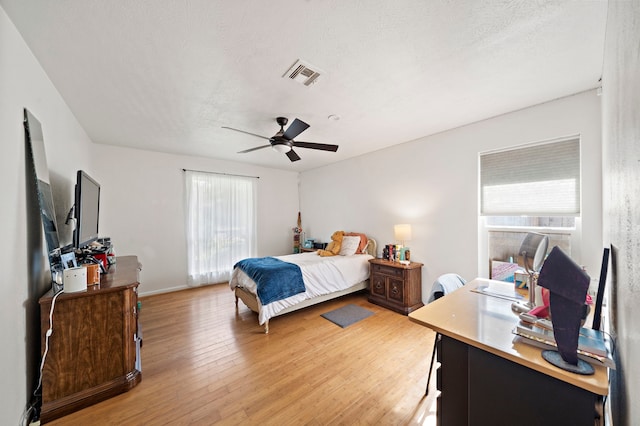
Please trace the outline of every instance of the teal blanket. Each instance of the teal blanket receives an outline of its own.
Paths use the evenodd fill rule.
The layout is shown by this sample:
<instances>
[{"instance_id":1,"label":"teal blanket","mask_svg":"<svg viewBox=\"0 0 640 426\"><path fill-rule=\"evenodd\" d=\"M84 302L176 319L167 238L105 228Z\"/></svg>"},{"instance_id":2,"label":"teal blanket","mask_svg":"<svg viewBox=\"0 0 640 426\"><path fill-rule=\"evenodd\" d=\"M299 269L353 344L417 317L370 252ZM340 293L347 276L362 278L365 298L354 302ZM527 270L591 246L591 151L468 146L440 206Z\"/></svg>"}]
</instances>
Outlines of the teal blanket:
<instances>
[{"instance_id":1,"label":"teal blanket","mask_svg":"<svg viewBox=\"0 0 640 426\"><path fill-rule=\"evenodd\" d=\"M241 269L256 283L258 296L263 305L295 295L304 292L305 288L300 267L297 265L271 257L265 257L261 258L250 258L239 261L233 266Z\"/></svg>"}]
</instances>

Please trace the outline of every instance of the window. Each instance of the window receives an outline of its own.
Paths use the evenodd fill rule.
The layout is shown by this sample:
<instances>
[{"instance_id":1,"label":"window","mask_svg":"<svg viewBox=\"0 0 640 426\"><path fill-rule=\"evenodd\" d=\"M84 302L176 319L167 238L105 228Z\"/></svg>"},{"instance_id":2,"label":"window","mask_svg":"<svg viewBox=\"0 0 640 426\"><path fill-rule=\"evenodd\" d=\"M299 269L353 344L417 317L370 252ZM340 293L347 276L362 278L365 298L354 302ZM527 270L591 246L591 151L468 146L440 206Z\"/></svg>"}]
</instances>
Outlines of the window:
<instances>
[{"instance_id":1,"label":"window","mask_svg":"<svg viewBox=\"0 0 640 426\"><path fill-rule=\"evenodd\" d=\"M530 231L541 232L550 237L550 248L557 245L570 254L574 245L579 247L581 238L581 200L580 141L577 136L480 154L479 216L479 270L482 276L489 273L488 265L495 261L507 261L517 258L519 248L525 234Z\"/></svg>"},{"instance_id":2,"label":"window","mask_svg":"<svg viewBox=\"0 0 640 426\"><path fill-rule=\"evenodd\" d=\"M564 140L521 147L513 149L480 154L480 214L484 216L520 216L551 217L558 216L575 217L580 215L580 146L578 137Z\"/></svg>"},{"instance_id":3,"label":"window","mask_svg":"<svg viewBox=\"0 0 640 426\"><path fill-rule=\"evenodd\" d=\"M234 263L244 258L256 256L256 198L257 178L191 171L185 171L186 199L186 236L187 240L188 284L192 286L229 281Z\"/></svg>"}]
</instances>

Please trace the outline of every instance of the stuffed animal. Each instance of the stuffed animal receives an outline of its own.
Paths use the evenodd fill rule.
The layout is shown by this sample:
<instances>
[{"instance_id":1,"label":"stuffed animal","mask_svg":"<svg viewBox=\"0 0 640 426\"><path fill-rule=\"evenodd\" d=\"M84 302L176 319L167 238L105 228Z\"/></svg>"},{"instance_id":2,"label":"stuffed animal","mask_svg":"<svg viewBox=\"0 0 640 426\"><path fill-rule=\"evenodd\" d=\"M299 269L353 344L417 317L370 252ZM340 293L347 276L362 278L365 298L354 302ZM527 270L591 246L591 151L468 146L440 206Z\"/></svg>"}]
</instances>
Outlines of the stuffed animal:
<instances>
[{"instance_id":1,"label":"stuffed animal","mask_svg":"<svg viewBox=\"0 0 640 426\"><path fill-rule=\"evenodd\" d=\"M336 231L331 235L331 240L328 244L324 250L318 250L317 252L319 255L324 257L329 256L334 256L339 254L343 237L344 235L344 231Z\"/></svg>"}]
</instances>

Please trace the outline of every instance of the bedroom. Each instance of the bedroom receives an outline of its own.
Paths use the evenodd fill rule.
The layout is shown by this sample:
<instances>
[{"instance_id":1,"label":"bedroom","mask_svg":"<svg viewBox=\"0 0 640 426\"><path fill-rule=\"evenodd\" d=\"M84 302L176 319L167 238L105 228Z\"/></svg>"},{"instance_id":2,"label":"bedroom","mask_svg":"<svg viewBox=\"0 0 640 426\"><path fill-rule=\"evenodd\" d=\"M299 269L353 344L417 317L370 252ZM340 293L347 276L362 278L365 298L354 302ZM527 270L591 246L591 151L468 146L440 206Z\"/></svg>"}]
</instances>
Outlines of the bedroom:
<instances>
[{"instance_id":1,"label":"bedroom","mask_svg":"<svg viewBox=\"0 0 640 426\"><path fill-rule=\"evenodd\" d=\"M262 230L258 253L286 253L289 249L290 231L299 208L303 213L303 224L313 235L326 238L338 227L371 233L380 241L392 241L392 226L399 219L416 218L414 229L416 241L411 243L413 258L426 264L423 279L423 293L440 272L455 270L467 277L479 275L484 264L479 251L476 206L476 152L510 144L544 140L579 131L592 141L587 154L593 173L584 175L585 181L583 228L595 231L584 244L592 248L583 261L591 271L599 270L600 247L608 236L620 245L623 260L637 252L637 233L624 227L624 221L608 224L604 212L624 210L614 192L613 202L600 195L603 184L619 178L617 166L607 163L602 165L597 141L602 130L606 142L619 131L613 124L616 111L609 96L620 97L628 109L632 102L603 83L604 98L599 98L593 90L408 143L400 146L303 173L260 167L234 162L151 152L92 143L3 11L2 18L2 91L4 100L2 105L3 175L9 200L17 200L18 208L6 204L2 211L3 233L8 243L2 246L3 265L11 265L3 289L6 296L2 303L3 321L24 320L23 304L26 288L13 284L28 281L25 255L24 156L20 121L21 107L33 105L45 127L51 125L54 145L47 153L53 180L61 186L62 204L69 201L73 174L80 164L95 171L96 178L110 183L112 190L105 191L104 232L117 241L118 253L137 253L145 263L143 291L149 294L180 288L184 282L185 264L184 252L175 248L182 245L182 223L173 219L181 214L181 167L258 175L262 186L259 222ZM0 358L5 365L17 366L2 389L2 414L13 425L19 417L24 400L24 330L3 328L2 341L6 342ZM624 331L637 321L631 305L621 300L639 301L637 292L623 287L636 270L635 265L621 268L619 330ZM637 95L637 83L628 75L609 79ZM631 400L638 395L640 383L621 383L620 392ZM637 351L638 342L623 334L621 346L626 353ZM609 50L604 61L610 67L618 66L617 50ZM397 170L397 180L383 182L383 170ZM630 118L626 132L637 131L637 118ZM346 181L351 183L340 191L326 190ZM360 196L364 202L354 207L347 200ZM637 377L637 367L630 365L627 377ZM121 214L122 209L138 212L137 216ZM620 148L634 156L633 145ZM632 408L626 406L628 418L634 418ZM626 247L626 235L634 242ZM625 45L610 47L624 51ZM623 22L622 13L613 17ZM632 205L637 206L638 199L631 198ZM638 66L629 58L629 66Z\"/></svg>"}]
</instances>

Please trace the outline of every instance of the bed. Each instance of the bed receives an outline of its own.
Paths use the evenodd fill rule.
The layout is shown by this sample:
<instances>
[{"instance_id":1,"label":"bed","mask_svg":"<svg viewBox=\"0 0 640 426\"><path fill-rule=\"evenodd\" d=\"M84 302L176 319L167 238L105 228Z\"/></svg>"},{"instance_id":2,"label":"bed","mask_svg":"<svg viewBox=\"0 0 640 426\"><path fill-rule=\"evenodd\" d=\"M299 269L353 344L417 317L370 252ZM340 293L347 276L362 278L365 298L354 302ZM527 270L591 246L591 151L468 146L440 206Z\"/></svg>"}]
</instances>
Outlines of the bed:
<instances>
[{"instance_id":1,"label":"bed","mask_svg":"<svg viewBox=\"0 0 640 426\"><path fill-rule=\"evenodd\" d=\"M258 296L257 284L244 270L239 267L234 268L229 284L235 295L236 310L238 306L238 299L242 300L247 307L258 314L258 323L264 327L265 333L269 333L269 320L274 317L368 288L369 274L369 260L375 257L377 244L374 240L365 236L367 243L362 247L363 253L348 255L341 255L322 257L315 252L307 252L269 258L299 266L304 284L304 291L297 294L263 304Z\"/></svg>"}]
</instances>

